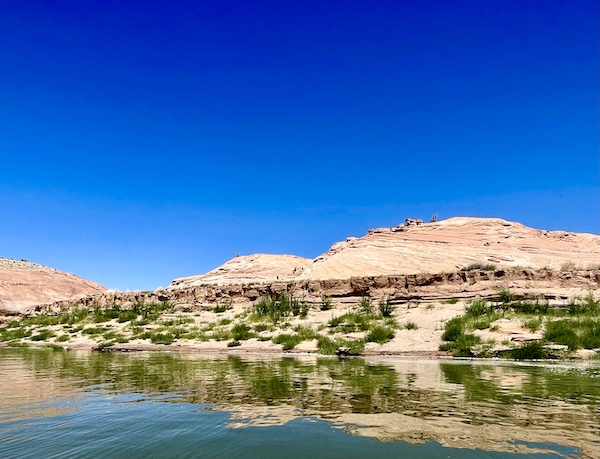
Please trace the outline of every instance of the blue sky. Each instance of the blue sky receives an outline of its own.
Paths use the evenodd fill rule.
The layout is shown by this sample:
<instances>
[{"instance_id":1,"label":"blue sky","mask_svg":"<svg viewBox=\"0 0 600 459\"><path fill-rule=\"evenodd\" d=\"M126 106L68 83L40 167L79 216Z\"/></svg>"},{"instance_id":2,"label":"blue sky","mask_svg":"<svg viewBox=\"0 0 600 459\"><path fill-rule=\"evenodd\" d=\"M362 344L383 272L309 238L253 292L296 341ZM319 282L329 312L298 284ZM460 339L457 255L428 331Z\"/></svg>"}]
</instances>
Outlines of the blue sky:
<instances>
[{"instance_id":1,"label":"blue sky","mask_svg":"<svg viewBox=\"0 0 600 459\"><path fill-rule=\"evenodd\" d=\"M286 252L313 258L347 235L360 236L373 226L394 226L408 216L427 220L436 213L441 219L461 215L504 218L540 228L600 233L598 1L594 0L558 1L309 1L38 1L0 1L0 256L26 259L74 273L114 289L151 289L168 284L172 278L206 272L237 254Z\"/></svg>"}]
</instances>

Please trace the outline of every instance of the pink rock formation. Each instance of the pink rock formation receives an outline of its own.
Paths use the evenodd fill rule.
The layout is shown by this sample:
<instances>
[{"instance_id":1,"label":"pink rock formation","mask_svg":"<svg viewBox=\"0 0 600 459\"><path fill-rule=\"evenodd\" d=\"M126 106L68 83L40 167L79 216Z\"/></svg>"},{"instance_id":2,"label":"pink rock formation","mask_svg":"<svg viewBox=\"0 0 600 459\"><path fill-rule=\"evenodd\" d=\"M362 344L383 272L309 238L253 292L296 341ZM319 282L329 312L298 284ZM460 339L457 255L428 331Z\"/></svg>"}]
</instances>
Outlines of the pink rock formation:
<instances>
[{"instance_id":1,"label":"pink rock formation","mask_svg":"<svg viewBox=\"0 0 600 459\"><path fill-rule=\"evenodd\" d=\"M518 266L537 269L545 267L559 269L566 263L572 263L583 268L600 262L600 236L589 234L560 231L547 231L530 228L521 224L496 218L480 218L456 217L441 221L393 228L378 228L359 238L351 238L333 245L329 251L317 258L311 266L304 270L298 279L345 279L354 276L368 276L443 272L458 270L474 263L493 264L499 267Z\"/></svg>"},{"instance_id":2,"label":"pink rock formation","mask_svg":"<svg viewBox=\"0 0 600 459\"><path fill-rule=\"evenodd\" d=\"M33 263L4 258L0 258L0 312L22 312L35 305L57 301L74 299L83 296L102 293L106 290L103 286L86 280L74 275Z\"/></svg>"},{"instance_id":3,"label":"pink rock formation","mask_svg":"<svg viewBox=\"0 0 600 459\"><path fill-rule=\"evenodd\" d=\"M311 265L313 260L291 255L255 254L253 255L236 257L206 274L179 278L172 281L170 288L185 288L207 284L220 284L257 283L264 282L287 281L295 279L307 267Z\"/></svg>"},{"instance_id":4,"label":"pink rock formation","mask_svg":"<svg viewBox=\"0 0 600 459\"><path fill-rule=\"evenodd\" d=\"M175 279L169 288L178 289L207 284L240 284L256 282L264 282L345 279L354 277L385 276L426 273L453 272L475 263L492 264L499 268L520 267L534 269L548 268L559 269L569 262L580 269L600 265L600 236L591 234L540 230L527 227L521 224L497 218L456 217L441 221L426 223L407 218L409 225L399 225L393 228L374 228L362 237L350 237L333 245L329 251L313 260L287 255L267 255L261 254L234 258L218 268L203 275Z\"/></svg>"}]
</instances>

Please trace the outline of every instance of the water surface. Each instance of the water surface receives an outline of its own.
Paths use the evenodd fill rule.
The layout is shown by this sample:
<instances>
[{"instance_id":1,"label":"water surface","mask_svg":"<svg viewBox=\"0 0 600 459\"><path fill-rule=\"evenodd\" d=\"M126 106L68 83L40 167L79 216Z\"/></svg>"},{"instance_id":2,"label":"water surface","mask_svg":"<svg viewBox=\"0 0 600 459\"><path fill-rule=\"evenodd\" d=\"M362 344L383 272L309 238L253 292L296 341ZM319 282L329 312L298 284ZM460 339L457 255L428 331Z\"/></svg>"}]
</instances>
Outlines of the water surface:
<instances>
[{"instance_id":1,"label":"water surface","mask_svg":"<svg viewBox=\"0 0 600 459\"><path fill-rule=\"evenodd\" d=\"M110 354L27 348L0 348L0 458L220 458L224 457L351 458L375 457L448 458L515 458L600 457L600 364L520 364L496 362L416 361L393 359L338 359L309 357L204 356L170 353Z\"/></svg>"}]
</instances>

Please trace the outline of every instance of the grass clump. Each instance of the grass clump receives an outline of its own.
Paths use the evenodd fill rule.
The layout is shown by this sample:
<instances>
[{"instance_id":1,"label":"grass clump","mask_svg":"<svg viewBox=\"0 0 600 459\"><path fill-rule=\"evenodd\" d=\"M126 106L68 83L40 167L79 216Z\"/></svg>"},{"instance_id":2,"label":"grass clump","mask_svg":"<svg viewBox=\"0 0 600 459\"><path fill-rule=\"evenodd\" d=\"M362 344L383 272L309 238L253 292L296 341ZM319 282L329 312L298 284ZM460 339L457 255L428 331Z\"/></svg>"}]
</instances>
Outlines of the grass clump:
<instances>
[{"instance_id":1,"label":"grass clump","mask_svg":"<svg viewBox=\"0 0 600 459\"><path fill-rule=\"evenodd\" d=\"M523 322L523 326L528 329L532 332L536 332L540 329L543 322L543 317L533 317L535 318L528 319L524 321Z\"/></svg>"},{"instance_id":2,"label":"grass clump","mask_svg":"<svg viewBox=\"0 0 600 459\"><path fill-rule=\"evenodd\" d=\"M342 333L350 333L358 331L365 331L369 330L372 321L374 317L370 315L365 315L352 312L351 313L347 313L329 320L327 325L331 329L331 333L341 332Z\"/></svg>"},{"instance_id":3,"label":"grass clump","mask_svg":"<svg viewBox=\"0 0 600 459\"><path fill-rule=\"evenodd\" d=\"M476 262L478 263L472 263L465 267L461 268L461 271L470 271L477 270L494 271L496 268L496 264Z\"/></svg>"},{"instance_id":4,"label":"grass clump","mask_svg":"<svg viewBox=\"0 0 600 459\"><path fill-rule=\"evenodd\" d=\"M546 359L549 355L548 351L544 349L543 344L539 341L533 341L527 343L508 352L505 356L517 360L535 360Z\"/></svg>"},{"instance_id":5,"label":"grass clump","mask_svg":"<svg viewBox=\"0 0 600 459\"><path fill-rule=\"evenodd\" d=\"M233 326L231 330L231 335L233 340L240 341L247 340L255 336L251 329L247 324L240 323Z\"/></svg>"},{"instance_id":6,"label":"grass clump","mask_svg":"<svg viewBox=\"0 0 600 459\"><path fill-rule=\"evenodd\" d=\"M378 303L378 307L380 315L384 318L391 317L396 307L392 305L390 300L387 298L382 300Z\"/></svg>"},{"instance_id":7,"label":"grass clump","mask_svg":"<svg viewBox=\"0 0 600 459\"><path fill-rule=\"evenodd\" d=\"M458 298L449 298L451 299L442 300L441 303L444 304L455 304L459 302Z\"/></svg>"},{"instance_id":8,"label":"grass clump","mask_svg":"<svg viewBox=\"0 0 600 459\"><path fill-rule=\"evenodd\" d=\"M274 326L271 324L262 322L254 325L254 331L258 333L265 331L272 331L274 330Z\"/></svg>"},{"instance_id":9,"label":"grass clump","mask_svg":"<svg viewBox=\"0 0 600 459\"><path fill-rule=\"evenodd\" d=\"M274 323L279 323L282 319L291 315L303 318L307 316L309 307L307 303L299 300L285 293L282 293L278 296L269 296L260 298L253 307L253 312L259 317L267 317Z\"/></svg>"},{"instance_id":10,"label":"grass clump","mask_svg":"<svg viewBox=\"0 0 600 459\"><path fill-rule=\"evenodd\" d=\"M323 336L317 337L319 353L325 355L335 355L339 348L343 348L348 349L350 354L357 355L361 354L364 350L364 340L356 340L334 339Z\"/></svg>"},{"instance_id":11,"label":"grass clump","mask_svg":"<svg viewBox=\"0 0 600 459\"><path fill-rule=\"evenodd\" d=\"M81 332L82 334L93 335L100 335L105 333L110 330L106 327L100 326L96 327L92 327L84 328Z\"/></svg>"},{"instance_id":12,"label":"grass clump","mask_svg":"<svg viewBox=\"0 0 600 459\"><path fill-rule=\"evenodd\" d=\"M440 345L439 349L443 351L452 351L454 356L468 356L472 355L472 347L481 343L481 338L471 333L466 333L466 316L459 316L451 319L446 323L444 332L442 335L442 340L446 341Z\"/></svg>"},{"instance_id":13,"label":"grass clump","mask_svg":"<svg viewBox=\"0 0 600 459\"><path fill-rule=\"evenodd\" d=\"M215 313L223 313L231 309L232 309L232 300L228 298L223 301L218 303L214 306L213 311Z\"/></svg>"},{"instance_id":14,"label":"grass clump","mask_svg":"<svg viewBox=\"0 0 600 459\"><path fill-rule=\"evenodd\" d=\"M279 334L271 340L276 344L280 344L283 346L283 350L290 350L294 348L298 344L304 340L297 334Z\"/></svg>"},{"instance_id":15,"label":"grass clump","mask_svg":"<svg viewBox=\"0 0 600 459\"><path fill-rule=\"evenodd\" d=\"M470 317L478 317L489 313L491 309L487 304L487 302L483 299L476 299L478 300L473 300L467 303L465 310L466 315Z\"/></svg>"},{"instance_id":16,"label":"grass clump","mask_svg":"<svg viewBox=\"0 0 600 459\"><path fill-rule=\"evenodd\" d=\"M150 337L149 335L150 341L154 344L160 344L169 345L173 343L175 341L176 337L172 333L168 332L156 332L154 333L150 333Z\"/></svg>"},{"instance_id":17,"label":"grass clump","mask_svg":"<svg viewBox=\"0 0 600 459\"><path fill-rule=\"evenodd\" d=\"M331 299L329 295L323 294L321 298L320 310L322 311L326 311L332 309L332 303Z\"/></svg>"},{"instance_id":18,"label":"grass clump","mask_svg":"<svg viewBox=\"0 0 600 459\"><path fill-rule=\"evenodd\" d=\"M37 334L30 337L29 339L32 341L45 341L57 335L54 331L47 329L39 329L38 331L37 329Z\"/></svg>"},{"instance_id":19,"label":"grass clump","mask_svg":"<svg viewBox=\"0 0 600 459\"><path fill-rule=\"evenodd\" d=\"M380 344L384 344L394 338L395 335L393 329L383 326L377 326L372 328L365 338L366 342L375 342Z\"/></svg>"},{"instance_id":20,"label":"grass clump","mask_svg":"<svg viewBox=\"0 0 600 459\"><path fill-rule=\"evenodd\" d=\"M442 335L442 340L451 342L457 340L460 336L464 334L464 319L460 315L449 320L445 325L444 331Z\"/></svg>"},{"instance_id":21,"label":"grass clump","mask_svg":"<svg viewBox=\"0 0 600 459\"><path fill-rule=\"evenodd\" d=\"M418 326L415 322L410 322L409 320L404 326L405 329L408 330L418 330L419 327Z\"/></svg>"},{"instance_id":22,"label":"grass clump","mask_svg":"<svg viewBox=\"0 0 600 459\"><path fill-rule=\"evenodd\" d=\"M590 292L583 298L577 298L569 303L569 314L574 315L600 315L600 299L596 299L592 292Z\"/></svg>"},{"instance_id":23,"label":"grass clump","mask_svg":"<svg viewBox=\"0 0 600 459\"><path fill-rule=\"evenodd\" d=\"M357 305L357 309L358 313L365 315L372 315L373 313L373 305L371 301L368 297L363 296Z\"/></svg>"},{"instance_id":24,"label":"grass clump","mask_svg":"<svg viewBox=\"0 0 600 459\"><path fill-rule=\"evenodd\" d=\"M577 266L575 262L571 261L566 261L568 262L565 262L561 265L560 270L564 272L570 272L575 271L577 270Z\"/></svg>"},{"instance_id":25,"label":"grass clump","mask_svg":"<svg viewBox=\"0 0 600 459\"><path fill-rule=\"evenodd\" d=\"M23 327L19 328L5 327L0 329L0 341L4 342L7 341L11 341L26 338L32 335L32 331Z\"/></svg>"},{"instance_id":26,"label":"grass clump","mask_svg":"<svg viewBox=\"0 0 600 459\"><path fill-rule=\"evenodd\" d=\"M596 318L582 318L577 320L571 319L572 320L565 319L548 322L543 337L547 341L568 346L569 350L573 351L581 348L590 349L600 347L600 319Z\"/></svg>"}]
</instances>

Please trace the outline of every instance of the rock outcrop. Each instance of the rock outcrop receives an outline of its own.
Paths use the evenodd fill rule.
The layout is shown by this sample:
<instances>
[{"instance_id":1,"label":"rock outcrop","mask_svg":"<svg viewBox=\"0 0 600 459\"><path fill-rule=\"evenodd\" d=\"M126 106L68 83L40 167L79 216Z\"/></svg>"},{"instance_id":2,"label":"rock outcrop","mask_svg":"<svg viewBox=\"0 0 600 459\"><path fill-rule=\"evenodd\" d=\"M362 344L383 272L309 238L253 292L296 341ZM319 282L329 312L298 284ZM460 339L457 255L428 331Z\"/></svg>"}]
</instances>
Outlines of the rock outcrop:
<instances>
[{"instance_id":1,"label":"rock outcrop","mask_svg":"<svg viewBox=\"0 0 600 459\"><path fill-rule=\"evenodd\" d=\"M256 254L247 256L238 256L205 274L179 278L172 281L168 289L182 289L207 284L217 284L221 285L245 283L254 283L288 281L295 279L306 268L312 264L314 260L291 255Z\"/></svg>"},{"instance_id":2,"label":"rock outcrop","mask_svg":"<svg viewBox=\"0 0 600 459\"><path fill-rule=\"evenodd\" d=\"M103 293L106 289L102 286L74 275L41 265L21 260L16 260L4 258L0 258L0 315L24 311L33 306L45 303L67 300L72 300L84 296Z\"/></svg>"},{"instance_id":3,"label":"rock outcrop","mask_svg":"<svg viewBox=\"0 0 600 459\"><path fill-rule=\"evenodd\" d=\"M392 228L374 228L362 237L349 237L344 241L335 243L330 250L313 260L289 255L269 255L261 254L237 257L206 274L176 279L169 285L168 290L189 288L208 284L215 285L258 283L273 283L287 281L325 280L447 272L455 272L473 264L490 265L499 269L521 268L537 270L545 268L558 270L567 265L580 268L597 268L600 264L600 236L596 235L561 231L547 231L530 228L521 224L497 218L481 218L457 217L441 221L426 223L416 219L406 219L406 223Z\"/></svg>"},{"instance_id":4,"label":"rock outcrop","mask_svg":"<svg viewBox=\"0 0 600 459\"><path fill-rule=\"evenodd\" d=\"M355 276L383 276L424 273L453 272L475 263L494 265L499 268L520 267L534 269L550 268L558 269L569 263L584 268L600 264L600 236L596 235L561 231L547 231L530 228L518 223L495 218L479 218L458 217L429 223L413 223L392 228L378 228L359 238L349 238L345 241L334 244L328 252L316 258L313 264L307 268L298 276L298 280L346 279Z\"/></svg>"}]
</instances>

